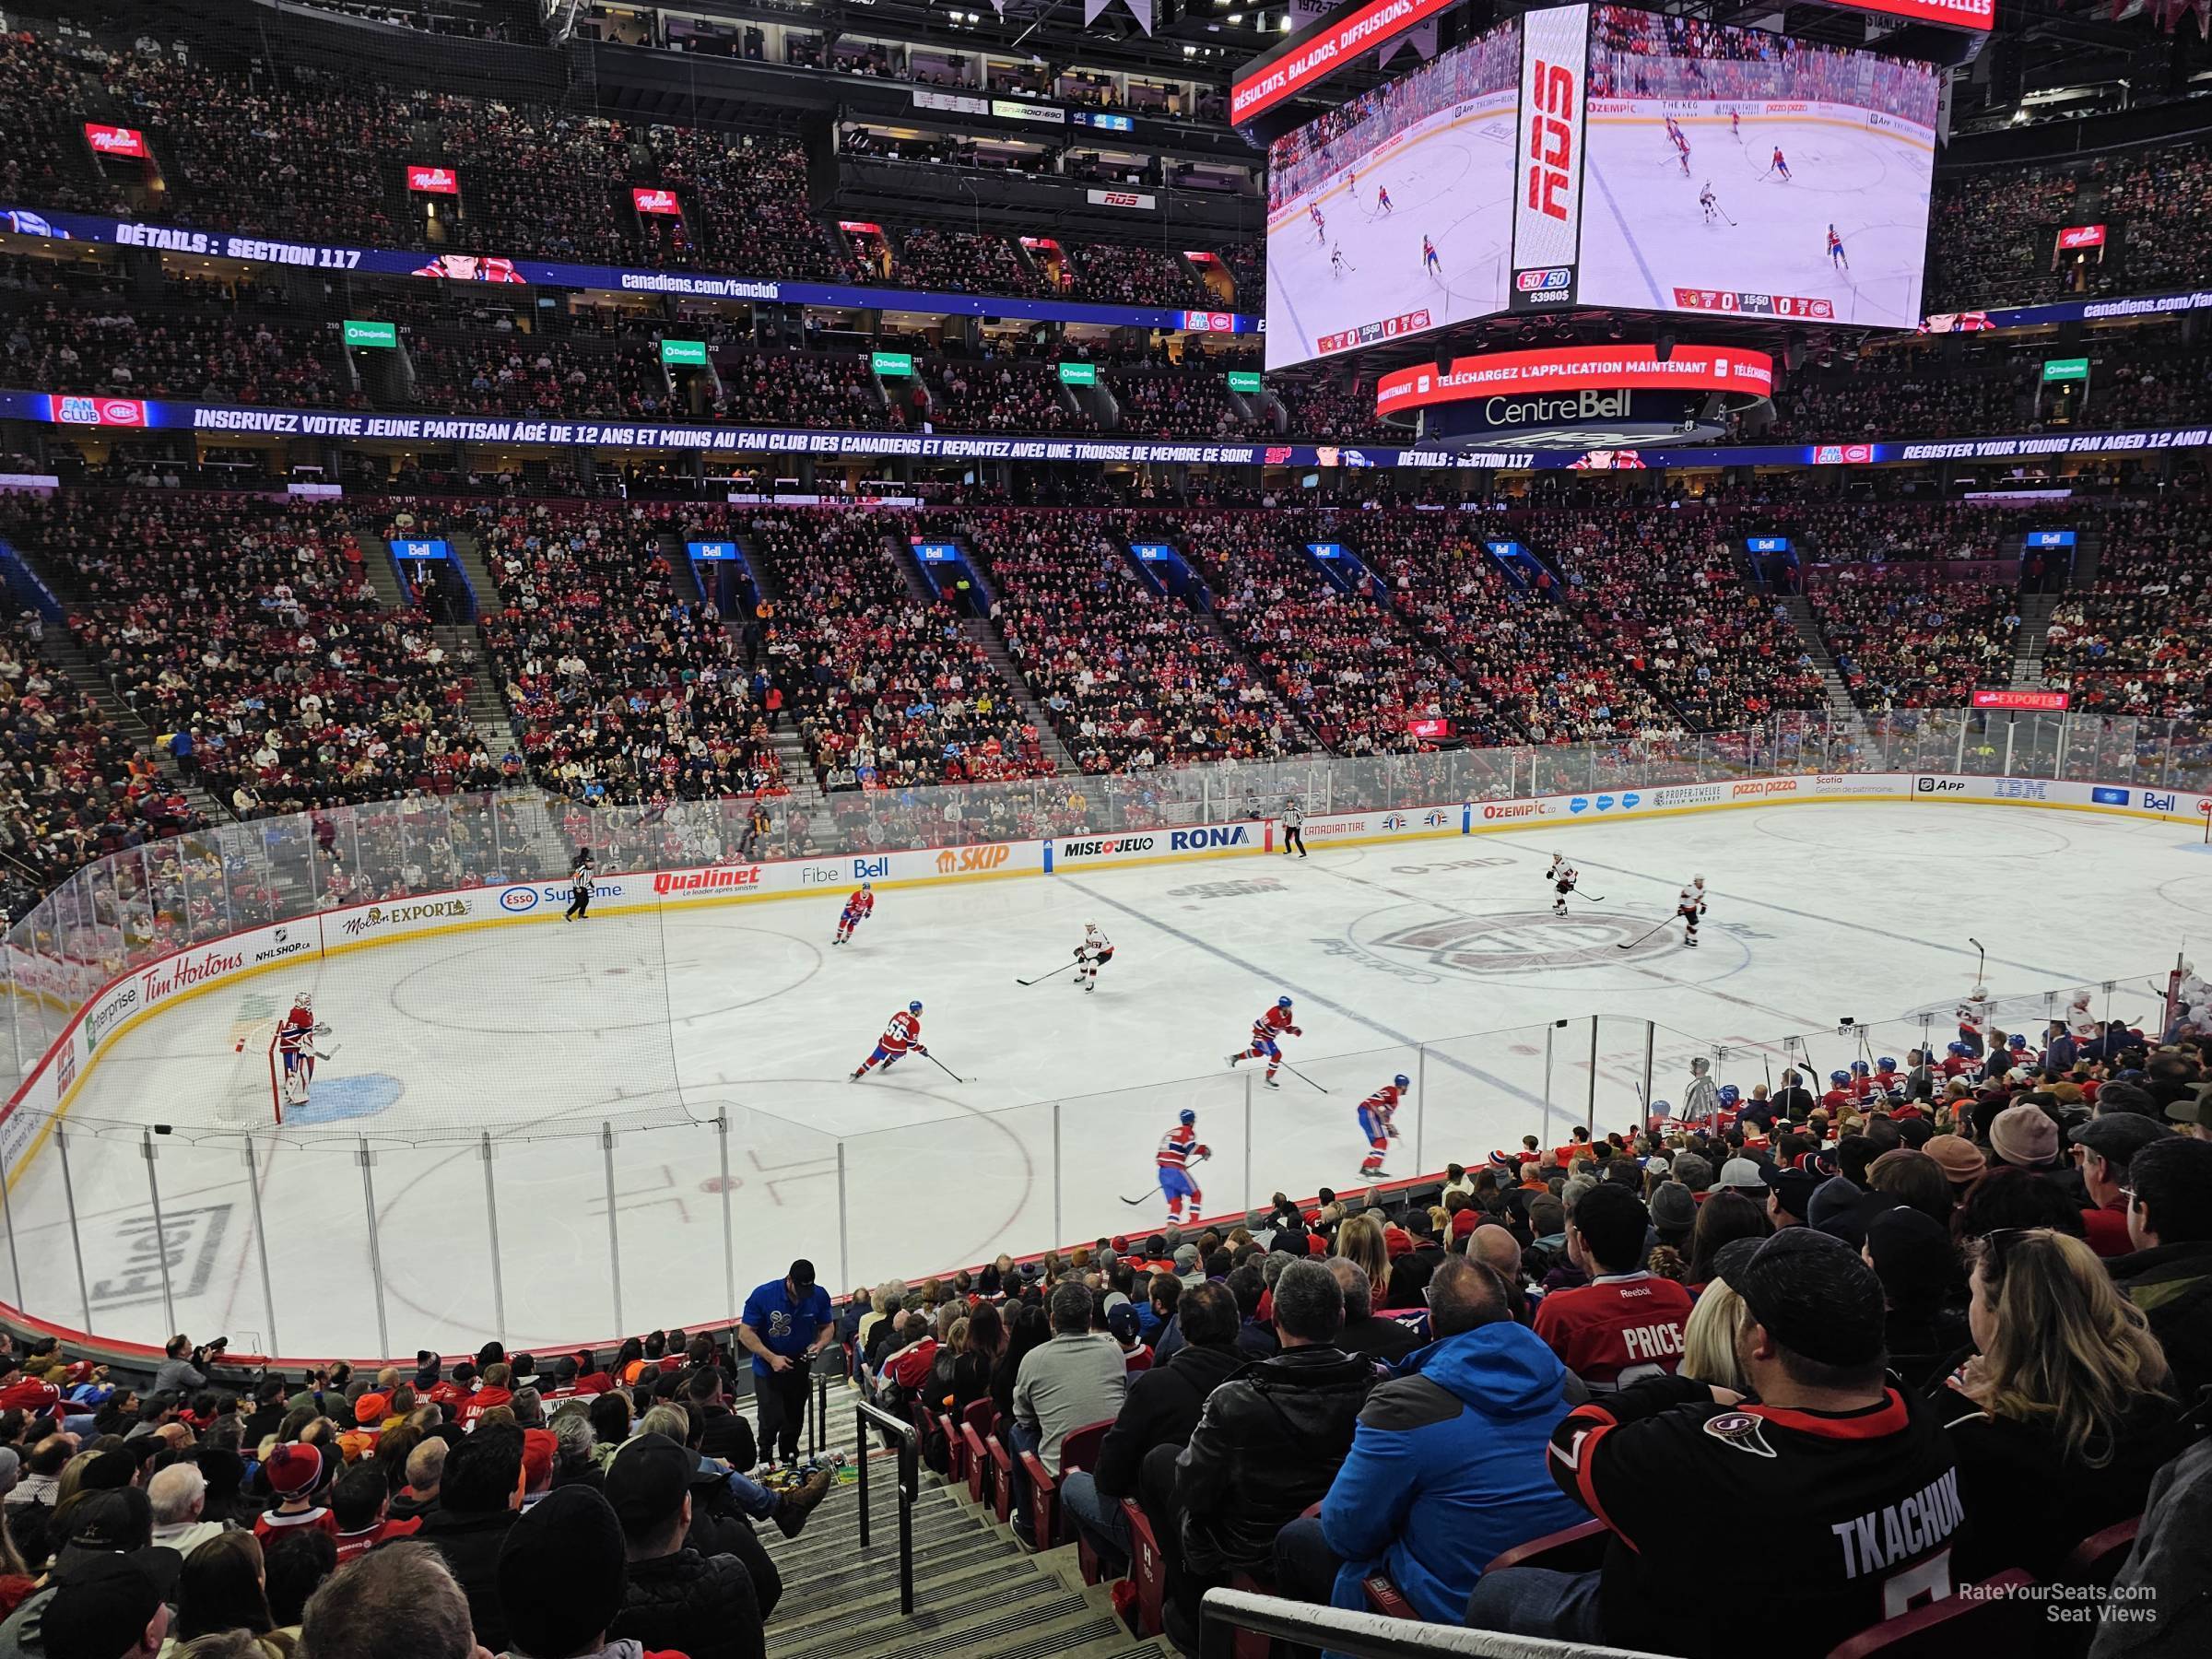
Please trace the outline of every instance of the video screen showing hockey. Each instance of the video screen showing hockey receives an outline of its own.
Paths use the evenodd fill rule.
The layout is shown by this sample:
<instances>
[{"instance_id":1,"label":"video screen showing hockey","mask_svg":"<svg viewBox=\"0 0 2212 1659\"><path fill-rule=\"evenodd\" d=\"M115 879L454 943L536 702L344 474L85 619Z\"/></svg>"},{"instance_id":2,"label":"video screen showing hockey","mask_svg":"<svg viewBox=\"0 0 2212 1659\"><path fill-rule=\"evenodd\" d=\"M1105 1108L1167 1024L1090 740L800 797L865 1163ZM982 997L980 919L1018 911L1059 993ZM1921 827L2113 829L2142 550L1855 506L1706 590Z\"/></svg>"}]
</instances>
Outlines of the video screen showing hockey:
<instances>
[{"instance_id":1,"label":"video screen showing hockey","mask_svg":"<svg viewBox=\"0 0 2212 1659\"><path fill-rule=\"evenodd\" d=\"M1514 116L1521 70L1521 27L1516 21L1466 43L1276 140L1269 149L1266 254L1266 367L1274 370L1496 312L1505 307L1511 260Z\"/></svg>"},{"instance_id":2,"label":"video screen showing hockey","mask_svg":"<svg viewBox=\"0 0 2212 1659\"><path fill-rule=\"evenodd\" d=\"M1919 324L1940 79L1930 65L1610 5L1591 8L1577 297L1585 302L1665 311L1773 315L1904 329Z\"/></svg>"}]
</instances>

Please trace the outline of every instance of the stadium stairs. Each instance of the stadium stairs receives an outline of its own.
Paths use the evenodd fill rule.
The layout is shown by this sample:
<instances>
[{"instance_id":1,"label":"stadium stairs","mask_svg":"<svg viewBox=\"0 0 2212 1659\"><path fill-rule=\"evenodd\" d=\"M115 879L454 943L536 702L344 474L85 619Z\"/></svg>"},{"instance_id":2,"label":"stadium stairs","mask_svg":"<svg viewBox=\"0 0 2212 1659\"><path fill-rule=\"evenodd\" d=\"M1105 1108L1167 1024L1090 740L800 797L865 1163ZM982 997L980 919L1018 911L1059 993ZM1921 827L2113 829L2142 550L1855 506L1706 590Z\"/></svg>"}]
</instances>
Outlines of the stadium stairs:
<instances>
[{"instance_id":1,"label":"stadium stairs","mask_svg":"<svg viewBox=\"0 0 2212 1659\"><path fill-rule=\"evenodd\" d=\"M986 618L965 617L959 619L962 631L982 648L1002 683L998 688L1001 694L1010 696L1025 719L1038 730L1041 751L1060 775L1073 775L1080 770L1056 732L1049 712L1033 696L1007 652L1002 639Z\"/></svg>"},{"instance_id":2,"label":"stadium stairs","mask_svg":"<svg viewBox=\"0 0 2212 1659\"><path fill-rule=\"evenodd\" d=\"M771 1524L758 1530L782 1579L782 1594L767 1626L767 1650L778 1659L1176 1659L1165 1639L1135 1638L1113 1612L1108 1585L1085 1586L1072 1545L1031 1554L959 1485L949 1485L923 1466L913 1519L915 1612L900 1614L896 1454L877 1450L870 1465L870 1543L860 1544L855 1481L844 1478L810 1517L797 1539L783 1539ZM856 1455L852 1393L832 1384L829 1399L830 1440L851 1462Z\"/></svg>"},{"instance_id":3,"label":"stadium stairs","mask_svg":"<svg viewBox=\"0 0 2212 1659\"><path fill-rule=\"evenodd\" d=\"M79 690L88 692L115 728L152 759L171 787L212 826L236 818L229 806L198 784L185 782L166 747L156 741L159 735L123 697L64 622L48 622L40 649L46 663ZM88 602L79 584L66 579L65 572L18 544L17 558L70 610L77 609Z\"/></svg>"},{"instance_id":4,"label":"stadium stairs","mask_svg":"<svg viewBox=\"0 0 2212 1659\"><path fill-rule=\"evenodd\" d=\"M1790 617L1808 654L1822 678L1825 698L1833 726L1854 736L1866 736L1863 717L1821 635L1807 597L1803 594L1778 595L1778 602Z\"/></svg>"},{"instance_id":5,"label":"stadium stairs","mask_svg":"<svg viewBox=\"0 0 2212 1659\"><path fill-rule=\"evenodd\" d=\"M2020 626L2015 637L2015 654L2009 688L2016 689L2041 689L2044 686L2044 660L2052 615L2064 595L2057 594L2023 594L2019 603Z\"/></svg>"}]
</instances>

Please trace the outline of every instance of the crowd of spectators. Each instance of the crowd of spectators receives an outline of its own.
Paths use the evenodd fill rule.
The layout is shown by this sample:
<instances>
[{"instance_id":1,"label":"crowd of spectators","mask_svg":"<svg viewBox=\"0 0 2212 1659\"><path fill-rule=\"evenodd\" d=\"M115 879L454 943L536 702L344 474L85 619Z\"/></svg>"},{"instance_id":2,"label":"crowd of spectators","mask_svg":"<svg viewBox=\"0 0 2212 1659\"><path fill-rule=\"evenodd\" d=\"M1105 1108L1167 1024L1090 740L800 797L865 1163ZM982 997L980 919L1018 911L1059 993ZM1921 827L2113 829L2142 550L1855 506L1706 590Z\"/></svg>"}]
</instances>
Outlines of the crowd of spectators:
<instances>
[{"instance_id":1,"label":"crowd of spectators","mask_svg":"<svg viewBox=\"0 0 2212 1659\"><path fill-rule=\"evenodd\" d=\"M1104 512L1031 512L962 515L968 544L983 560L995 594L991 618L1006 641L1008 653L1081 770L1093 773L1230 759L1275 759L1304 747L1243 658L1197 614L1139 579L1117 541L1127 523Z\"/></svg>"},{"instance_id":2,"label":"crowd of spectators","mask_svg":"<svg viewBox=\"0 0 2212 1659\"><path fill-rule=\"evenodd\" d=\"M1240 437L1248 431L1233 406L1225 381L1217 373L1123 373L1112 377L1112 390L1120 407L1120 430L1127 436L1167 439L1217 439Z\"/></svg>"},{"instance_id":3,"label":"crowd of spectators","mask_svg":"<svg viewBox=\"0 0 2212 1659\"><path fill-rule=\"evenodd\" d=\"M1924 707L1964 708L1974 688L2010 684L2019 618L2016 589L1976 580L1951 580L1909 566L1846 567L1808 593L1812 614L1854 702L1869 712Z\"/></svg>"},{"instance_id":4,"label":"crowd of spectators","mask_svg":"<svg viewBox=\"0 0 2212 1659\"><path fill-rule=\"evenodd\" d=\"M338 371L336 338L333 330L259 319L239 320L165 312L142 319L119 303L81 309L51 303L7 318L6 372L13 386L64 392L96 392L131 397L199 398L335 408L365 407L365 399Z\"/></svg>"},{"instance_id":5,"label":"crowd of spectators","mask_svg":"<svg viewBox=\"0 0 2212 1659\"><path fill-rule=\"evenodd\" d=\"M1374 381L1358 377L1343 379L1325 373L1310 380L1270 380L1269 387L1288 413L1288 434L1301 440L1338 442L1402 441L1409 435L1405 430L1386 428L1376 414Z\"/></svg>"},{"instance_id":6,"label":"crowd of spectators","mask_svg":"<svg viewBox=\"0 0 2212 1659\"><path fill-rule=\"evenodd\" d=\"M748 551L764 561L782 599L780 615L765 630L763 651L775 681L788 700L823 788L832 791L1051 775L1053 769L1037 733L949 600L927 598L900 573L889 538L908 533L909 521L893 515L796 510L761 514L742 524Z\"/></svg>"},{"instance_id":7,"label":"crowd of spectators","mask_svg":"<svg viewBox=\"0 0 2212 1659\"><path fill-rule=\"evenodd\" d=\"M1625 676L1617 657L1586 630L1583 618L1560 603L1547 573L1534 582L1516 581L1491 557L1482 537L1460 526L1458 515L1414 511L1363 514L1356 523L1364 559L1389 588L1393 606L1473 682L1492 705L1534 743L1571 743L1681 732L1681 723L1648 687Z\"/></svg>"},{"instance_id":8,"label":"crowd of spectators","mask_svg":"<svg viewBox=\"0 0 2212 1659\"><path fill-rule=\"evenodd\" d=\"M722 387L712 410L718 419L829 429L903 429L908 419L906 402L897 398L887 401L866 356L846 353L756 351L718 356L715 365ZM888 383L903 391L902 382Z\"/></svg>"},{"instance_id":9,"label":"crowd of spectators","mask_svg":"<svg viewBox=\"0 0 2212 1659\"><path fill-rule=\"evenodd\" d=\"M2206 229L2212 224L2212 202L2194 145L2184 144L1939 177L1932 199L1927 309L1948 312L2040 302L2074 293L2147 293L2202 285L2207 276ZM2103 249L2079 255L2057 251L2058 233L2069 225L2105 224L2109 241Z\"/></svg>"},{"instance_id":10,"label":"crowd of spectators","mask_svg":"<svg viewBox=\"0 0 2212 1659\"><path fill-rule=\"evenodd\" d=\"M409 330L405 335L415 378L413 403L442 412L475 415L563 415L641 418L681 418L667 372L648 347L636 345L610 347L558 336L508 335L488 336Z\"/></svg>"},{"instance_id":11,"label":"crowd of spectators","mask_svg":"<svg viewBox=\"0 0 2212 1659\"><path fill-rule=\"evenodd\" d=\"M2179 717L2199 714L2212 706L2212 675L2208 675L2200 644L2212 619L2212 589L2207 586L2203 553L2206 512L2200 501L2181 498L2112 512L2102 521L2097 578L2089 593L2065 596L2051 616L2042 662L2047 685L2072 689L2077 706L2103 713Z\"/></svg>"},{"instance_id":12,"label":"crowd of spectators","mask_svg":"<svg viewBox=\"0 0 2212 1659\"><path fill-rule=\"evenodd\" d=\"M1186 550L1194 553L1216 595L1220 623L1272 680L1276 689L1331 752L1341 754L1411 752L1433 746L1434 739L1414 735L1412 722L1449 721L1453 735L1478 747L1511 743L1515 736L1467 678L1433 653L1393 609L1387 590L1371 591L1364 582L1342 586L1324 575L1304 544L1328 540L1338 527L1327 515L1294 512L1192 514L1185 522Z\"/></svg>"},{"instance_id":13,"label":"crowd of spectators","mask_svg":"<svg viewBox=\"0 0 2212 1659\"><path fill-rule=\"evenodd\" d=\"M1677 1655L1765 1653L1778 1620L1812 1653L2007 1569L2059 1583L2075 1544L2140 1514L2143 1530L2117 1581L2157 1601L2194 1582L2204 1522L2186 1493L2206 1468L2199 1398L2212 1377L2212 1100L2201 1031L2185 1017L2171 1032L1977 1033L1974 1051L1888 1061L1815 1094L1798 1073L1717 1088L1703 1059L1688 1080L1697 1113L1498 1152L1406 1191L1274 1198L1265 1209L918 1281L863 1288L839 1317L865 1391L922 1424L927 1454L958 1466L962 1420L1009 1453L1003 1480L1018 1533L1040 1547L1042 1491L1107 1578L1138 1571L1163 1580L1166 1636L1199 1656L1198 1597L1240 1575L1283 1597L1358 1610L1377 1584L1423 1619ZM1778 1543L1720 1602L1681 1594L1711 1544L1679 1521L1682 1492L1723 1493ZM1919 1589L1908 1602L1832 1545L1861 1515L1941 1491L1911 1539L1873 1546ZM2183 1653L2200 1615L2185 1596L2154 1615L2157 1642L2114 1620L2092 1651ZM1576 1568L1497 1567L1507 1551L1595 1521Z\"/></svg>"},{"instance_id":14,"label":"crowd of spectators","mask_svg":"<svg viewBox=\"0 0 2212 1659\"><path fill-rule=\"evenodd\" d=\"M1002 433L1084 432L1097 429L1093 417L1076 404L1050 369L1031 363L999 358L979 362L947 358L925 390L924 418L933 429Z\"/></svg>"},{"instance_id":15,"label":"crowd of spectators","mask_svg":"<svg viewBox=\"0 0 2212 1659\"><path fill-rule=\"evenodd\" d=\"M688 219L700 229L699 262L719 268L742 268L802 280L842 282L865 280L858 265L834 245L809 211L805 149L795 139L762 135L730 135L685 127L653 125L645 132L662 182L681 186Z\"/></svg>"},{"instance_id":16,"label":"crowd of spectators","mask_svg":"<svg viewBox=\"0 0 2212 1659\"><path fill-rule=\"evenodd\" d=\"M901 286L927 290L980 291L1041 298L1053 290L1052 283L1025 259L1010 237L933 227L917 227L901 231L894 265L894 279Z\"/></svg>"},{"instance_id":17,"label":"crowd of spectators","mask_svg":"<svg viewBox=\"0 0 2212 1659\"><path fill-rule=\"evenodd\" d=\"M97 700L48 659L44 647L46 624L35 610L0 629L0 854L6 855L0 877L17 895L50 888L81 865L117 851L204 826L201 819L132 737L107 717ZM19 915L29 905L13 901L9 912Z\"/></svg>"},{"instance_id":18,"label":"crowd of spectators","mask_svg":"<svg viewBox=\"0 0 2212 1659\"><path fill-rule=\"evenodd\" d=\"M1071 248L1071 296L1096 302L1138 306L1182 306L1204 302L1206 297L1194 272L1177 253L1165 249L1109 242L1084 242Z\"/></svg>"},{"instance_id":19,"label":"crowd of spectators","mask_svg":"<svg viewBox=\"0 0 2212 1659\"><path fill-rule=\"evenodd\" d=\"M759 795L781 790L780 771L760 688L740 661L712 602L680 596L667 543L680 524L675 508L622 503L547 505L517 501L477 508L473 515L478 547L499 593L479 619L532 768L545 785L583 801L617 804Z\"/></svg>"},{"instance_id":20,"label":"crowd of spectators","mask_svg":"<svg viewBox=\"0 0 2212 1659\"><path fill-rule=\"evenodd\" d=\"M1538 550L1556 562L1566 582L1561 599L1582 617L1598 653L1610 656L1658 689L1695 730L1724 730L1751 725L1775 711L1824 707L1823 682L1793 620L1771 601L1751 590L1722 537L1727 532L1694 515L1623 511L1589 512L1552 531Z\"/></svg>"},{"instance_id":21,"label":"crowd of spectators","mask_svg":"<svg viewBox=\"0 0 2212 1659\"><path fill-rule=\"evenodd\" d=\"M69 615L71 631L119 694L158 735L183 735L179 764L241 818L492 786L500 772L467 712L468 677L437 642L429 616L382 608L363 574L360 533L347 505L172 492L149 497L96 490L23 503L12 531L41 552L82 595Z\"/></svg>"}]
</instances>

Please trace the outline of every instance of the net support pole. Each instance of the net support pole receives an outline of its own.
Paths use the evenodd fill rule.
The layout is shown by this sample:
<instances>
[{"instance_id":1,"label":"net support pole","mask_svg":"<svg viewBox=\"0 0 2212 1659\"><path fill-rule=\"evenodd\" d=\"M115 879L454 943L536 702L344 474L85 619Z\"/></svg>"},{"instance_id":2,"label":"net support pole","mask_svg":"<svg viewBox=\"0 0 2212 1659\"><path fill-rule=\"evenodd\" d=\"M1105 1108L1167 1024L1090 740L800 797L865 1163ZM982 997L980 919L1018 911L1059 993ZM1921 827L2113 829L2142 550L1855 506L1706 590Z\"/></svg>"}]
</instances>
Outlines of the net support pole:
<instances>
[{"instance_id":1,"label":"net support pole","mask_svg":"<svg viewBox=\"0 0 2212 1659\"><path fill-rule=\"evenodd\" d=\"M246 1185L252 1214L255 1245L268 1324L267 1349L272 1354L282 1353L276 1329L276 1310L268 1257L266 1231L263 1215L259 1162L252 1134L241 1134L246 1171Z\"/></svg>"},{"instance_id":2,"label":"net support pole","mask_svg":"<svg viewBox=\"0 0 2212 1659\"><path fill-rule=\"evenodd\" d=\"M58 1121L54 1125L54 1135L62 1175L83 1318L82 1329L89 1333L93 1328L78 1215L74 1192L74 1183L68 1154L68 1131Z\"/></svg>"},{"instance_id":3,"label":"net support pole","mask_svg":"<svg viewBox=\"0 0 2212 1659\"><path fill-rule=\"evenodd\" d=\"M141 1150L146 1168L154 1230L154 1246L161 1287L165 1330L174 1331L177 1327L173 1298L173 1287L169 1266L169 1253L156 1169L156 1155L152 1132L149 1128L141 1132Z\"/></svg>"},{"instance_id":4,"label":"net support pole","mask_svg":"<svg viewBox=\"0 0 2212 1659\"><path fill-rule=\"evenodd\" d=\"M1423 1044L1417 1047L1417 1068L1416 1077L1418 1107L1414 1114L1416 1135L1414 1167L1417 1171L1427 1170L1424 1155L1426 1121L1430 1109L1426 1085L1427 1046Z\"/></svg>"},{"instance_id":5,"label":"net support pole","mask_svg":"<svg viewBox=\"0 0 2212 1659\"><path fill-rule=\"evenodd\" d=\"M718 1110L714 1122L717 1141L725 1281L725 1299L730 1319L734 1324L739 1316L740 1305L737 1295L735 1262L733 1206L729 1171L729 1124L726 1112Z\"/></svg>"},{"instance_id":6,"label":"net support pole","mask_svg":"<svg viewBox=\"0 0 2212 1659\"><path fill-rule=\"evenodd\" d=\"M610 1124L602 1122L602 1143L612 1291L615 1324L618 1331L627 1328L623 1314L621 1272L614 1160L615 1134Z\"/></svg>"},{"instance_id":7,"label":"net support pole","mask_svg":"<svg viewBox=\"0 0 2212 1659\"><path fill-rule=\"evenodd\" d=\"M379 1356L389 1356L392 1351L389 1338L376 1206L372 1172L373 1155L365 1137L358 1137L356 1154L361 1171L368 1233L369 1257L379 1335Z\"/></svg>"},{"instance_id":8,"label":"net support pole","mask_svg":"<svg viewBox=\"0 0 2212 1659\"><path fill-rule=\"evenodd\" d=\"M488 1131L479 1133L479 1155L483 1168L491 1280L494 1306L494 1332L503 1337L508 1328L504 1301L500 1241L493 1166L493 1148Z\"/></svg>"},{"instance_id":9,"label":"net support pole","mask_svg":"<svg viewBox=\"0 0 2212 1659\"><path fill-rule=\"evenodd\" d=\"M25 1305L22 1275L12 1206L11 1184L6 1168L0 1168L0 1220L4 1220L7 1241L14 1289L11 1304L19 1311L29 1312Z\"/></svg>"},{"instance_id":10,"label":"net support pole","mask_svg":"<svg viewBox=\"0 0 2212 1659\"><path fill-rule=\"evenodd\" d=\"M1590 1019L1589 1071L1587 1088L1585 1126L1594 1139L1595 1100L1597 1091L1599 1017L1594 1014Z\"/></svg>"},{"instance_id":11,"label":"net support pole","mask_svg":"<svg viewBox=\"0 0 2212 1659\"><path fill-rule=\"evenodd\" d=\"M846 1146L841 1136L837 1143L837 1168L839 1255L841 1287L853 1285L849 1258Z\"/></svg>"}]
</instances>

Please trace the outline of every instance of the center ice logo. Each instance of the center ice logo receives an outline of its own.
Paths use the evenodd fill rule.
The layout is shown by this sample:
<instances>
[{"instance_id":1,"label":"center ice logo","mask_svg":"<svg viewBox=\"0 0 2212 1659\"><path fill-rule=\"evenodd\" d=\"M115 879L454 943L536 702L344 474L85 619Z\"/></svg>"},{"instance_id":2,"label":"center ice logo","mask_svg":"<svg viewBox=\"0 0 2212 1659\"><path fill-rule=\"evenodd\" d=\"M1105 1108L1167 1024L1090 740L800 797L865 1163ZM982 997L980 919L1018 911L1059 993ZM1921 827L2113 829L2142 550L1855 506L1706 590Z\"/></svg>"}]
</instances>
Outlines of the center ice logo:
<instances>
[{"instance_id":1,"label":"center ice logo","mask_svg":"<svg viewBox=\"0 0 2212 1659\"><path fill-rule=\"evenodd\" d=\"M1529 970L1615 966L1673 953L1677 943L1670 928L1653 933L1649 919L1591 912L1560 919L1546 912L1529 912L1486 917L1462 917L1418 924L1359 941L1383 957L1413 955L1433 970L1477 977L1522 973Z\"/></svg>"}]
</instances>

